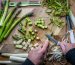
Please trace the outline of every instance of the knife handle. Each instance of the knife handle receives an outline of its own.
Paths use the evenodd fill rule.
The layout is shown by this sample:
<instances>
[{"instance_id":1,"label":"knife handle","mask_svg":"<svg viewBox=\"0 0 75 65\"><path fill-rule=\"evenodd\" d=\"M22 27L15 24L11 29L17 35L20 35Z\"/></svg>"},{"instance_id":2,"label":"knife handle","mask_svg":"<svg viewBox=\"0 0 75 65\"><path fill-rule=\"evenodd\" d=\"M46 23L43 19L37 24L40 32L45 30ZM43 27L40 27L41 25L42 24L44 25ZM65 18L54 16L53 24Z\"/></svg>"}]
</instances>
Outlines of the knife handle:
<instances>
[{"instance_id":1,"label":"knife handle","mask_svg":"<svg viewBox=\"0 0 75 65\"><path fill-rule=\"evenodd\" d=\"M75 43L75 40L73 30L69 31L70 35L70 39L72 44Z\"/></svg>"}]
</instances>

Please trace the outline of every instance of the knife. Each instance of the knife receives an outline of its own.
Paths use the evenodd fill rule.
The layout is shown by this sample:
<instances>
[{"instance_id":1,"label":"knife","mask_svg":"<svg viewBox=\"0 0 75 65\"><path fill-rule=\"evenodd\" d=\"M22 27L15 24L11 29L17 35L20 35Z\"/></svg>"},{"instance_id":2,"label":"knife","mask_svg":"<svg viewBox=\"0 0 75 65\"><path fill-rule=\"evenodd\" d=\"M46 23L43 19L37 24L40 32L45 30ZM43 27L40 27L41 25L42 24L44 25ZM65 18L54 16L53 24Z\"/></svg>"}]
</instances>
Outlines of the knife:
<instances>
[{"instance_id":1,"label":"knife","mask_svg":"<svg viewBox=\"0 0 75 65\"><path fill-rule=\"evenodd\" d=\"M75 43L75 40L73 30L72 25L72 21L69 15L66 16L66 21L68 29L69 34L70 32L70 37L71 43Z\"/></svg>"},{"instance_id":2,"label":"knife","mask_svg":"<svg viewBox=\"0 0 75 65\"><path fill-rule=\"evenodd\" d=\"M57 45L60 45L60 42L55 39L50 35L46 34L46 36L48 39L49 40L53 42Z\"/></svg>"},{"instance_id":3,"label":"knife","mask_svg":"<svg viewBox=\"0 0 75 65\"><path fill-rule=\"evenodd\" d=\"M71 19L74 26L75 28L75 17L71 10L70 9L70 14L69 14Z\"/></svg>"}]
</instances>

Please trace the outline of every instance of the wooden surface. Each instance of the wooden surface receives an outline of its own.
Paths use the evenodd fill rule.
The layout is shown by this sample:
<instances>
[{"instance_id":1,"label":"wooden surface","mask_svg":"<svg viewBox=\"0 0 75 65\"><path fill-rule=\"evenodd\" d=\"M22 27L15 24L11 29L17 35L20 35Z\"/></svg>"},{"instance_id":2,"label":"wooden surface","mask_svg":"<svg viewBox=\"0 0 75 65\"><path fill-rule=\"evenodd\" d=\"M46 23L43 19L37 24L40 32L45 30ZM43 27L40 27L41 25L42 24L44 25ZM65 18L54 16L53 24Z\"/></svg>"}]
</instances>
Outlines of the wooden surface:
<instances>
[{"instance_id":1,"label":"wooden surface","mask_svg":"<svg viewBox=\"0 0 75 65\"><path fill-rule=\"evenodd\" d=\"M23 15L26 14L27 12L32 11L34 9L34 16L33 17L31 17L31 19L33 21L33 24L38 18L43 18L47 26L48 26L48 29L43 30L43 29L39 29L40 28L34 27L34 29L37 29L38 31L37 36L40 37L40 38L43 41L47 39L45 36L45 34L51 34L53 32L54 35L60 35L61 36L63 36L66 33L66 29L63 28L60 28L52 24L51 25L48 25L50 23L50 19L49 16L45 13L46 8L45 7L22 7L22 11L21 14L18 17L22 17ZM18 34L18 30L17 30L18 29L18 25L15 28L10 35L6 40L4 40L3 44L9 44L9 46L8 47L6 47L8 49L8 51L13 53L17 53L17 50L15 50L13 45L13 39L12 38L13 35ZM63 31L63 34L60 33ZM10 48L9 46L11 46ZM37 42L34 42L37 43ZM5 46L7 46L5 45ZM6 51L6 49L5 50ZM63 30L64 30L64 31ZM12 45L11 45L12 44ZM14 52L13 52L14 51ZM18 53L19 53L19 52Z\"/></svg>"}]
</instances>

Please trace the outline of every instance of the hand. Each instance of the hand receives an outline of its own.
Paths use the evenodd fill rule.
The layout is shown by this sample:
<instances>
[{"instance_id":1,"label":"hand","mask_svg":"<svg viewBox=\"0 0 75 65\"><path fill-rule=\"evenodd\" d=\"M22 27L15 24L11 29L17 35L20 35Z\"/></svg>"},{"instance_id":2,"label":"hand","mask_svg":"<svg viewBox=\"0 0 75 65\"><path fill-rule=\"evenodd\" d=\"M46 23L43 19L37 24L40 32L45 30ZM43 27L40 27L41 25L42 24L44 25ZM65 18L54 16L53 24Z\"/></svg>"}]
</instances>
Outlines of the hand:
<instances>
[{"instance_id":1,"label":"hand","mask_svg":"<svg viewBox=\"0 0 75 65\"><path fill-rule=\"evenodd\" d=\"M60 45L62 49L62 52L65 54L70 50L74 48L75 48L75 44L67 43L64 41L62 41Z\"/></svg>"},{"instance_id":2,"label":"hand","mask_svg":"<svg viewBox=\"0 0 75 65\"><path fill-rule=\"evenodd\" d=\"M37 48L30 51L28 57L28 59L34 63L35 65L39 65L42 60L42 58L43 58L45 53L46 53L48 46L49 45L48 40L46 41L45 42L42 46L41 48L41 46Z\"/></svg>"}]
</instances>

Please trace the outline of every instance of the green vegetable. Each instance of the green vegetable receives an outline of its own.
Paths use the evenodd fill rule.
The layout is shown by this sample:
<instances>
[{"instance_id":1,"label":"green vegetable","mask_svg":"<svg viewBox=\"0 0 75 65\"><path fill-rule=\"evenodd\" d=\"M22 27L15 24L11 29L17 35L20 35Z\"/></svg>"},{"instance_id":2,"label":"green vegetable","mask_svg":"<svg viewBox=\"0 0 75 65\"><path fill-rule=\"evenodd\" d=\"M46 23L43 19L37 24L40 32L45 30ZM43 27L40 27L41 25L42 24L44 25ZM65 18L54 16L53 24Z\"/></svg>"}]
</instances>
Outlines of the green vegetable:
<instances>
[{"instance_id":1,"label":"green vegetable","mask_svg":"<svg viewBox=\"0 0 75 65\"><path fill-rule=\"evenodd\" d=\"M17 41L16 44L21 44L23 41L23 39L21 39Z\"/></svg>"},{"instance_id":2,"label":"green vegetable","mask_svg":"<svg viewBox=\"0 0 75 65\"><path fill-rule=\"evenodd\" d=\"M18 3L14 9L10 12L9 13L3 23L2 27L0 29L0 38L2 34L6 26L6 25L9 21L9 20L18 7L20 3Z\"/></svg>"},{"instance_id":3,"label":"green vegetable","mask_svg":"<svg viewBox=\"0 0 75 65\"><path fill-rule=\"evenodd\" d=\"M29 26L29 22L30 24L31 22L30 18L26 17L28 18L25 18L25 21L21 22L19 26L20 28L19 27L18 31L21 32L22 39L25 41L29 41L30 39L30 42L34 40L36 38L36 34L37 30L34 31L32 26Z\"/></svg>"},{"instance_id":4,"label":"green vegetable","mask_svg":"<svg viewBox=\"0 0 75 65\"><path fill-rule=\"evenodd\" d=\"M43 29L47 29L48 28L45 24L44 20L42 19L38 19L35 23L36 26Z\"/></svg>"},{"instance_id":5,"label":"green vegetable","mask_svg":"<svg viewBox=\"0 0 75 65\"><path fill-rule=\"evenodd\" d=\"M0 11L0 22L2 17L3 12L2 8Z\"/></svg>"},{"instance_id":6,"label":"green vegetable","mask_svg":"<svg viewBox=\"0 0 75 65\"><path fill-rule=\"evenodd\" d=\"M18 40L22 39L22 36L15 35L11 37L13 37L13 39L14 39L18 41Z\"/></svg>"},{"instance_id":7,"label":"green vegetable","mask_svg":"<svg viewBox=\"0 0 75 65\"><path fill-rule=\"evenodd\" d=\"M60 28L64 26L64 22L58 17L53 17L51 20L52 23L57 26L60 27Z\"/></svg>"},{"instance_id":8,"label":"green vegetable","mask_svg":"<svg viewBox=\"0 0 75 65\"><path fill-rule=\"evenodd\" d=\"M55 16L65 16L68 11L69 8L69 6L68 6L68 0L43 0L43 5L46 5L48 7L48 9L51 9L53 11L49 13L52 13L53 12L53 15L55 15ZM54 11L54 12L53 12Z\"/></svg>"},{"instance_id":9,"label":"green vegetable","mask_svg":"<svg viewBox=\"0 0 75 65\"><path fill-rule=\"evenodd\" d=\"M36 25L40 28L44 29L44 26L41 24Z\"/></svg>"},{"instance_id":10,"label":"green vegetable","mask_svg":"<svg viewBox=\"0 0 75 65\"><path fill-rule=\"evenodd\" d=\"M30 27L32 24L32 22L31 22L28 23Z\"/></svg>"},{"instance_id":11,"label":"green vegetable","mask_svg":"<svg viewBox=\"0 0 75 65\"><path fill-rule=\"evenodd\" d=\"M10 0L7 0L6 3L3 15L2 14L2 18L0 22L0 26L2 26L5 19L8 11L9 3Z\"/></svg>"},{"instance_id":12,"label":"green vegetable","mask_svg":"<svg viewBox=\"0 0 75 65\"><path fill-rule=\"evenodd\" d=\"M49 26L44 26L45 29L49 28L47 27Z\"/></svg>"},{"instance_id":13,"label":"green vegetable","mask_svg":"<svg viewBox=\"0 0 75 65\"><path fill-rule=\"evenodd\" d=\"M18 49L20 49L24 46L20 45L17 45L15 47Z\"/></svg>"},{"instance_id":14,"label":"green vegetable","mask_svg":"<svg viewBox=\"0 0 75 65\"><path fill-rule=\"evenodd\" d=\"M4 36L10 28L13 23L14 20L21 11L22 10L18 10L16 13L16 14L13 15L10 20L7 24L4 31L1 36L0 39L1 40L3 40Z\"/></svg>"},{"instance_id":15,"label":"green vegetable","mask_svg":"<svg viewBox=\"0 0 75 65\"><path fill-rule=\"evenodd\" d=\"M43 2L43 5L47 7L47 11L45 11L49 14L47 15L50 15L50 22L51 22L55 25L62 28L65 24L63 22L61 18L62 16L66 16L66 15L69 11L70 7L69 4L69 0L43 0L42 4Z\"/></svg>"},{"instance_id":16,"label":"green vegetable","mask_svg":"<svg viewBox=\"0 0 75 65\"><path fill-rule=\"evenodd\" d=\"M30 17L29 19L27 16L26 21L30 27L32 24L32 20L31 22Z\"/></svg>"},{"instance_id":17,"label":"green vegetable","mask_svg":"<svg viewBox=\"0 0 75 65\"><path fill-rule=\"evenodd\" d=\"M24 22L20 24L20 26L19 33L20 31L23 35L24 36L23 40L25 37L25 41L31 40L31 41L35 39L36 36L35 32L34 32L32 27L30 26L28 30L27 28L29 27L27 27L29 24L30 19L27 17L25 20L25 22L27 22L26 25L23 24ZM27 20L27 19L28 19L29 20Z\"/></svg>"},{"instance_id":18,"label":"green vegetable","mask_svg":"<svg viewBox=\"0 0 75 65\"><path fill-rule=\"evenodd\" d=\"M32 21L30 19L28 16L26 19L27 23Z\"/></svg>"},{"instance_id":19,"label":"green vegetable","mask_svg":"<svg viewBox=\"0 0 75 65\"><path fill-rule=\"evenodd\" d=\"M31 31L33 32L27 31L25 37L25 38L28 42L29 39L31 39L31 41L35 39L36 35L35 36L35 32Z\"/></svg>"},{"instance_id":20,"label":"green vegetable","mask_svg":"<svg viewBox=\"0 0 75 65\"><path fill-rule=\"evenodd\" d=\"M1 5L2 9L3 7L3 10L6 4L7 0L2 0Z\"/></svg>"},{"instance_id":21,"label":"green vegetable","mask_svg":"<svg viewBox=\"0 0 75 65\"><path fill-rule=\"evenodd\" d=\"M24 29L18 29L18 31L24 35L25 35L26 30Z\"/></svg>"},{"instance_id":22,"label":"green vegetable","mask_svg":"<svg viewBox=\"0 0 75 65\"><path fill-rule=\"evenodd\" d=\"M4 38L8 37L8 36L14 27L25 18L29 16L32 16L33 14L34 13L29 13L23 16L23 17L16 20L12 25L8 31L5 35Z\"/></svg>"},{"instance_id":23,"label":"green vegetable","mask_svg":"<svg viewBox=\"0 0 75 65\"><path fill-rule=\"evenodd\" d=\"M3 1L6 5L6 2L3 0L2 2L1 0L0 6L1 4L0 13L0 22L2 17L2 16L4 12L4 8Z\"/></svg>"},{"instance_id":24,"label":"green vegetable","mask_svg":"<svg viewBox=\"0 0 75 65\"><path fill-rule=\"evenodd\" d=\"M2 14L2 10L0 10L0 19L1 21Z\"/></svg>"},{"instance_id":25,"label":"green vegetable","mask_svg":"<svg viewBox=\"0 0 75 65\"><path fill-rule=\"evenodd\" d=\"M36 32L32 32L32 35L36 34L34 33Z\"/></svg>"}]
</instances>

